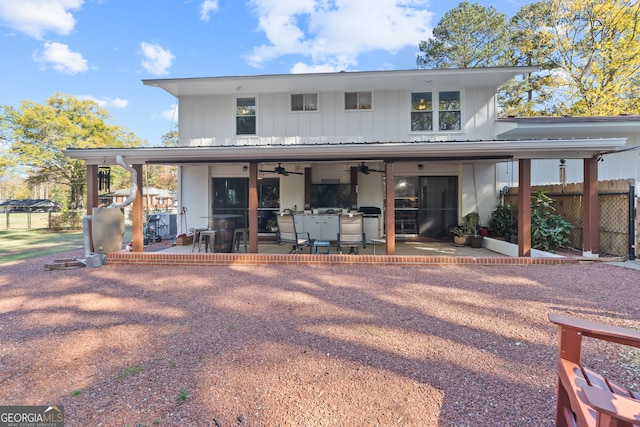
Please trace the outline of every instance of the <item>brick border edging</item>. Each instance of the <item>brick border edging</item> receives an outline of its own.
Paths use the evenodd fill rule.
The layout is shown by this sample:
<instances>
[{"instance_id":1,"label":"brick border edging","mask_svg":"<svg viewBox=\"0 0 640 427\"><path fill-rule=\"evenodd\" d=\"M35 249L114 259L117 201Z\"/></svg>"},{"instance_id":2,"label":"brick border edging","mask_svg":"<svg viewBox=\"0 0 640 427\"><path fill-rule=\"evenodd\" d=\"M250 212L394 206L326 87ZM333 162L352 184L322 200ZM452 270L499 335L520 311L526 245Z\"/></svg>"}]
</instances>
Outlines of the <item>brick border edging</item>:
<instances>
[{"instance_id":1,"label":"brick border edging","mask_svg":"<svg viewBox=\"0 0 640 427\"><path fill-rule=\"evenodd\" d=\"M396 255L392 256L382 255L306 254L267 254L223 253L177 254L119 252L107 254L107 265L136 265L200 266L249 265L276 265L280 264L299 265L551 265L574 264L578 263L578 259L568 258L495 257L451 256L424 256L416 255L406 256Z\"/></svg>"}]
</instances>

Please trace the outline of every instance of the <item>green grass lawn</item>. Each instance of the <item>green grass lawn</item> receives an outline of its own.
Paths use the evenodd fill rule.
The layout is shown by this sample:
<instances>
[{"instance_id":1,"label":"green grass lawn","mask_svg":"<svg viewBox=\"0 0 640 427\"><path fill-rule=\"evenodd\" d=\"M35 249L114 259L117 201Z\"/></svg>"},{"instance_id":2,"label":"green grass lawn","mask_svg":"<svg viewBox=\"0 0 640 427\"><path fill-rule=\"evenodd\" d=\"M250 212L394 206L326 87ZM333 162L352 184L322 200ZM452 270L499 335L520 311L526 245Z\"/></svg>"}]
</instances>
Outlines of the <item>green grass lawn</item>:
<instances>
[{"instance_id":1,"label":"green grass lawn","mask_svg":"<svg viewBox=\"0 0 640 427\"><path fill-rule=\"evenodd\" d=\"M83 237L81 231L74 231L54 232L47 229L23 229L19 230L0 230L0 265L5 263L33 258L56 253L83 248Z\"/></svg>"}]
</instances>

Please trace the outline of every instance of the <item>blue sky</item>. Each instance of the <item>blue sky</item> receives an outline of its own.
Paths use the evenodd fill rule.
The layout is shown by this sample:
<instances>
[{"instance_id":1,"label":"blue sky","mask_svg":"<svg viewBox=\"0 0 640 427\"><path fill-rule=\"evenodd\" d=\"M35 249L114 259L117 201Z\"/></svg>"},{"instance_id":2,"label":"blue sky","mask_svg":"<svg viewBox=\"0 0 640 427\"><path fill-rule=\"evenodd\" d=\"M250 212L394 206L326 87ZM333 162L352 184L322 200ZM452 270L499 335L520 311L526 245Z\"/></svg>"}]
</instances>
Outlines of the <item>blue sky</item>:
<instances>
[{"instance_id":1,"label":"blue sky","mask_svg":"<svg viewBox=\"0 0 640 427\"><path fill-rule=\"evenodd\" d=\"M428 38L432 29L447 11L460 3L419 0L0 0L0 49L3 64L0 82L0 104L18 107L26 98L40 104L57 92L95 100L112 113L114 125L124 126L153 145L159 143L160 137L172 128L175 98L160 89L142 85L141 79L223 76L346 70L355 71L414 69L419 42ZM479 0L480 5L492 6L511 17L527 0L510 0L498 2Z\"/></svg>"}]
</instances>

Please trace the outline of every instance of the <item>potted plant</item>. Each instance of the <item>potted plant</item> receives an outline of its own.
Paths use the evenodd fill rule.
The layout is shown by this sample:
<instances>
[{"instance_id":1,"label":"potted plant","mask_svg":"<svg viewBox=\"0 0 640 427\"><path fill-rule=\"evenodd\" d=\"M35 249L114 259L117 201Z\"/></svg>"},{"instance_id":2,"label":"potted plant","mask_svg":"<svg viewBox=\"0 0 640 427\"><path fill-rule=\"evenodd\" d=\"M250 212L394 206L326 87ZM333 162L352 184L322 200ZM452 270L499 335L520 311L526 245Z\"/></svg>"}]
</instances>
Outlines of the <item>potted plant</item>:
<instances>
[{"instance_id":1,"label":"potted plant","mask_svg":"<svg viewBox=\"0 0 640 427\"><path fill-rule=\"evenodd\" d=\"M477 212L473 212L465 215L465 227L469 230L471 234L468 239L469 245L473 248L482 248L484 236L479 235L479 216Z\"/></svg>"},{"instance_id":2,"label":"potted plant","mask_svg":"<svg viewBox=\"0 0 640 427\"><path fill-rule=\"evenodd\" d=\"M450 231L454 236L453 235L454 246L460 247L464 246L467 242L468 234L468 232L464 226L455 226L457 227L452 227Z\"/></svg>"},{"instance_id":3,"label":"potted plant","mask_svg":"<svg viewBox=\"0 0 640 427\"><path fill-rule=\"evenodd\" d=\"M266 223L266 225L267 229L271 232L276 232L277 230L277 222L276 218L269 218Z\"/></svg>"}]
</instances>

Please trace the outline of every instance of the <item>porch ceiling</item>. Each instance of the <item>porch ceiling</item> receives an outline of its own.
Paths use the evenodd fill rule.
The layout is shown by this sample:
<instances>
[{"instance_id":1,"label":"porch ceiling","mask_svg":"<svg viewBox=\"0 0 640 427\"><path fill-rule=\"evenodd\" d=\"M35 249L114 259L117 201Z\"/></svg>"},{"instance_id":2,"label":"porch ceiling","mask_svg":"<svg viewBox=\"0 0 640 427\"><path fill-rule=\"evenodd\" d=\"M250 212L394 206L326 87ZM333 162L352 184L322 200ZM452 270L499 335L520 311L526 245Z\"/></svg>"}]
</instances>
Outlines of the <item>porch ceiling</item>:
<instances>
[{"instance_id":1,"label":"porch ceiling","mask_svg":"<svg viewBox=\"0 0 640 427\"><path fill-rule=\"evenodd\" d=\"M441 142L353 143L333 144L234 146L149 147L122 149L67 149L63 153L70 158L83 160L89 165L108 164L116 164L116 156L122 156L128 164L143 164L147 163L166 164L209 163L263 161L368 161L373 160L396 161L428 161L488 159L498 161L508 159L529 159L588 158L607 152L620 150L626 143L626 138L604 138L598 139L492 141Z\"/></svg>"}]
</instances>

